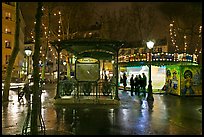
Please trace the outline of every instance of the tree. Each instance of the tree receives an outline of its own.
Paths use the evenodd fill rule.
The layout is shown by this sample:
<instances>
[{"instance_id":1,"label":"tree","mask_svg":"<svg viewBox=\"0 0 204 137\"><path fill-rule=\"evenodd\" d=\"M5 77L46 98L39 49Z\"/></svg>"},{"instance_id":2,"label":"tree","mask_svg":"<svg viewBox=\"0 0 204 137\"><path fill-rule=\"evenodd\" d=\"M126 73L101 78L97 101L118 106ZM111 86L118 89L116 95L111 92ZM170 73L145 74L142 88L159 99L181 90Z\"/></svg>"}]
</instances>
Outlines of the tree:
<instances>
[{"instance_id":1,"label":"tree","mask_svg":"<svg viewBox=\"0 0 204 137\"><path fill-rule=\"evenodd\" d=\"M39 69L38 69L40 45L41 42L40 41L41 23L42 15L43 15L42 10L43 3L42 2L38 2L37 12L35 17L36 17L35 34L35 43L33 59L33 66L34 70L33 77L34 81L33 90L33 96L32 100L33 102L32 106L31 121L31 134L33 135L37 135L38 133L38 118L41 108L41 101L39 95L41 94L39 88Z\"/></svg>"},{"instance_id":2,"label":"tree","mask_svg":"<svg viewBox=\"0 0 204 137\"><path fill-rule=\"evenodd\" d=\"M104 13L103 12L101 18L102 30L101 28L102 37L105 38L118 40L135 41L145 41L151 38L155 38L152 36L155 34L154 29L156 22L156 20L152 20L157 17L155 11L156 9L150 6L146 6L145 4L139 3L131 3L130 7L125 7L122 9L118 11L111 11L107 9Z\"/></svg>"},{"instance_id":3,"label":"tree","mask_svg":"<svg viewBox=\"0 0 204 137\"><path fill-rule=\"evenodd\" d=\"M136 40L139 41L148 41L146 40L150 39L154 38L154 32L153 32L156 22L155 17L156 19L156 15L155 13L156 9L148 5L141 3L131 3L130 12L130 16L129 14L131 21L129 25L133 30L133 32L132 32L135 37Z\"/></svg>"},{"instance_id":4,"label":"tree","mask_svg":"<svg viewBox=\"0 0 204 137\"><path fill-rule=\"evenodd\" d=\"M44 11L44 15L46 24L48 26L46 29L42 28L41 30L45 30L46 33L45 34L41 33L44 37L42 37L42 41L43 41L46 43L45 46L46 44L45 49L45 53L43 57L43 61L42 72L42 79L44 82L45 76L45 70L46 60L48 49L49 42L50 36L50 26L51 18L50 20L52 11L53 10L55 6L54 3L46 3L46 5L44 4L46 7L46 11ZM45 27L43 26L45 26L45 24L41 26Z\"/></svg>"},{"instance_id":5,"label":"tree","mask_svg":"<svg viewBox=\"0 0 204 137\"><path fill-rule=\"evenodd\" d=\"M116 11L111 11L107 9L105 11L100 18L100 22L102 27L101 30L101 38L107 39L120 40L128 40L130 36L131 31L130 30L129 23L128 25L129 20L129 16L127 16L128 10L129 9L125 8L124 9L119 11L119 12L115 10Z\"/></svg>"},{"instance_id":6,"label":"tree","mask_svg":"<svg viewBox=\"0 0 204 137\"><path fill-rule=\"evenodd\" d=\"M15 36L15 42L14 47L12 51L11 58L10 56L9 61L6 72L6 76L4 84L3 96L3 100L1 101L5 102L9 101L9 95L10 85L11 77L13 66L14 64L19 51L19 36L20 24L19 9L20 11L19 6L19 2L16 2L16 21Z\"/></svg>"},{"instance_id":7,"label":"tree","mask_svg":"<svg viewBox=\"0 0 204 137\"><path fill-rule=\"evenodd\" d=\"M48 53L49 47L48 49L49 41L71 39L76 32L83 31L84 28L87 28L91 22L91 19L93 15L90 13L94 13L92 11L93 8L90 8L91 3L77 3L73 2L75 3L45 3L43 9L44 16L43 17L43 25L41 30L42 38L41 36L42 41L43 51L44 56L42 56L43 59L42 76L43 81L45 77L45 64ZM69 62L67 62L67 66L69 69ZM70 73L69 72L68 77L70 77ZM47 29L45 31L44 27L45 28ZM86 16L86 18L83 17Z\"/></svg>"},{"instance_id":8,"label":"tree","mask_svg":"<svg viewBox=\"0 0 204 137\"><path fill-rule=\"evenodd\" d=\"M202 28L200 29L201 24L202 26L202 4L198 2L196 3L192 2L168 3L164 2L166 3L161 3L159 7L160 10L165 16L169 21L169 23L173 25L175 32L174 30L175 35L171 37L171 41L173 41L172 45L174 46L174 45L178 46L178 50L181 52L185 52L192 53L195 51L201 50L202 48ZM175 43L172 39L176 39L176 41Z\"/></svg>"}]
</instances>

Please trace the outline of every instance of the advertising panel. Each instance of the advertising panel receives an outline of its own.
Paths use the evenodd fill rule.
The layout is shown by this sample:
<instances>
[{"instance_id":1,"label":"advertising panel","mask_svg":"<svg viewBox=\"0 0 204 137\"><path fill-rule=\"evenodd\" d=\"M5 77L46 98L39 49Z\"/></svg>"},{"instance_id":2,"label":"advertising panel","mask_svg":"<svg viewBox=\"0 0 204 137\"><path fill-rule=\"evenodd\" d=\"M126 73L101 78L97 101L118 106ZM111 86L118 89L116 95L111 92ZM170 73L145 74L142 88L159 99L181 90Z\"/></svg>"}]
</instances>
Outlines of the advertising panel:
<instances>
[{"instance_id":1,"label":"advertising panel","mask_svg":"<svg viewBox=\"0 0 204 137\"><path fill-rule=\"evenodd\" d=\"M166 76L165 91L168 93L174 94L176 95L180 95L180 67L177 65L170 65L172 66L167 66L166 69Z\"/></svg>"},{"instance_id":2,"label":"advertising panel","mask_svg":"<svg viewBox=\"0 0 204 137\"><path fill-rule=\"evenodd\" d=\"M186 96L191 95L202 95L202 67L200 66L194 66L190 65L192 66L181 66L181 95L183 96L188 95Z\"/></svg>"}]
</instances>

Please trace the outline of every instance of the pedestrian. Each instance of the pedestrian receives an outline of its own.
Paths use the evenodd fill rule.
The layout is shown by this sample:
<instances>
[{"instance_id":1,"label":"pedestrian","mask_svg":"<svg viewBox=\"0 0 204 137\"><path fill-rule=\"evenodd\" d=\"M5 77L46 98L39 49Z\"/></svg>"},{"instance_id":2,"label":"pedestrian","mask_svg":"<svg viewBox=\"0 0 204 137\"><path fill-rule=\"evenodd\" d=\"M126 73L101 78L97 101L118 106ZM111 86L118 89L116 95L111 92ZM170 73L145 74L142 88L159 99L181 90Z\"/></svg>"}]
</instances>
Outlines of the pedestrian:
<instances>
[{"instance_id":1,"label":"pedestrian","mask_svg":"<svg viewBox=\"0 0 204 137\"><path fill-rule=\"evenodd\" d=\"M123 83L123 78L124 77L120 76L120 83Z\"/></svg>"},{"instance_id":2,"label":"pedestrian","mask_svg":"<svg viewBox=\"0 0 204 137\"><path fill-rule=\"evenodd\" d=\"M28 104L30 104L30 97L31 93L29 85L29 82L26 82L24 86L23 91L25 93L25 97Z\"/></svg>"},{"instance_id":3,"label":"pedestrian","mask_svg":"<svg viewBox=\"0 0 204 137\"><path fill-rule=\"evenodd\" d=\"M125 74L124 72L123 76L123 80L124 92L126 90L127 82L126 72Z\"/></svg>"},{"instance_id":4,"label":"pedestrian","mask_svg":"<svg viewBox=\"0 0 204 137\"><path fill-rule=\"evenodd\" d=\"M132 77L134 77L133 73L130 79L131 91L131 96L133 96L134 88L134 78Z\"/></svg>"},{"instance_id":5,"label":"pedestrian","mask_svg":"<svg viewBox=\"0 0 204 137\"><path fill-rule=\"evenodd\" d=\"M134 79L135 93L135 95L139 95L139 78L137 74Z\"/></svg>"},{"instance_id":6,"label":"pedestrian","mask_svg":"<svg viewBox=\"0 0 204 137\"><path fill-rule=\"evenodd\" d=\"M146 97L146 92L147 78L146 76L143 72L142 75L143 76L142 79L142 86L141 87L143 92L143 96Z\"/></svg>"},{"instance_id":7,"label":"pedestrian","mask_svg":"<svg viewBox=\"0 0 204 137\"><path fill-rule=\"evenodd\" d=\"M67 80L66 74L63 79L63 80Z\"/></svg>"},{"instance_id":8,"label":"pedestrian","mask_svg":"<svg viewBox=\"0 0 204 137\"><path fill-rule=\"evenodd\" d=\"M108 78L106 74L105 75L105 82L108 82Z\"/></svg>"},{"instance_id":9,"label":"pedestrian","mask_svg":"<svg viewBox=\"0 0 204 137\"><path fill-rule=\"evenodd\" d=\"M138 97L140 94L142 83L142 78L140 74L139 73L138 80Z\"/></svg>"}]
</instances>

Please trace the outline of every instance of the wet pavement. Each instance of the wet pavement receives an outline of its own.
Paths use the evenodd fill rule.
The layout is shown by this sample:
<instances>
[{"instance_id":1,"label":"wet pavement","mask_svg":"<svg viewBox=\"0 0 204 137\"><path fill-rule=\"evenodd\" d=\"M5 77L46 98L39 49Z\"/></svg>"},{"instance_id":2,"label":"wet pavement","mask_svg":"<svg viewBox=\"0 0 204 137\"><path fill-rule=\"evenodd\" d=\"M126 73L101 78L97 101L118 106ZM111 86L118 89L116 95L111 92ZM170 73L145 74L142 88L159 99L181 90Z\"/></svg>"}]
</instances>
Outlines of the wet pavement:
<instances>
[{"instance_id":1,"label":"wet pavement","mask_svg":"<svg viewBox=\"0 0 204 137\"><path fill-rule=\"evenodd\" d=\"M142 99L137 96L130 96L130 92L126 92L119 90L120 105L116 107L93 105L95 106L82 106L78 107L70 106L54 106L54 98L56 90L56 85L46 85L42 95L42 117L45 123L46 131L46 135L202 135L202 97L182 97L170 95L158 94L154 94L154 101L152 109L148 108L150 104L143 98ZM2 104L2 135L14 135L22 133L23 125L27 115L28 106L25 101L20 104L17 97L17 91L10 91L9 103L5 104Z\"/></svg>"}]
</instances>

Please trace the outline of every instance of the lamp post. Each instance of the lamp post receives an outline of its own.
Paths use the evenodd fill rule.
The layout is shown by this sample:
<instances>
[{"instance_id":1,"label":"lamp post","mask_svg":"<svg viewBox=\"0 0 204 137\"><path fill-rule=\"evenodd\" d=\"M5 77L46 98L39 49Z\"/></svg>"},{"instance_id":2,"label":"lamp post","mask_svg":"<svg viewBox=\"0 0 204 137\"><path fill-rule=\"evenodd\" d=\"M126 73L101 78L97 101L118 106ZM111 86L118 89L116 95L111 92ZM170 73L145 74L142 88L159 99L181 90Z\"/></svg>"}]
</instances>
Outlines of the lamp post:
<instances>
[{"instance_id":1,"label":"lamp post","mask_svg":"<svg viewBox=\"0 0 204 137\"><path fill-rule=\"evenodd\" d=\"M147 100L150 101L154 101L153 95L152 92L152 88L151 73L151 59L152 61L151 57L152 49L154 45L154 42L153 41L149 41L146 43L149 50L149 78L148 93Z\"/></svg>"},{"instance_id":2,"label":"lamp post","mask_svg":"<svg viewBox=\"0 0 204 137\"><path fill-rule=\"evenodd\" d=\"M63 62L64 67L64 71L66 71L66 61Z\"/></svg>"},{"instance_id":3,"label":"lamp post","mask_svg":"<svg viewBox=\"0 0 204 137\"><path fill-rule=\"evenodd\" d=\"M27 57L27 78L29 74L29 57L32 53L32 50L30 49L25 49L25 53Z\"/></svg>"},{"instance_id":4,"label":"lamp post","mask_svg":"<svg viewBox=\"0 0 204 137\"><path fill-rule=\"evenodd\" d=\"M42 69L41 71L42 67L41 69L42 65L42 61L40 59L39 62L39 69L40 71L38 72L42 74Z\"/></svg>"}]
</instances>

